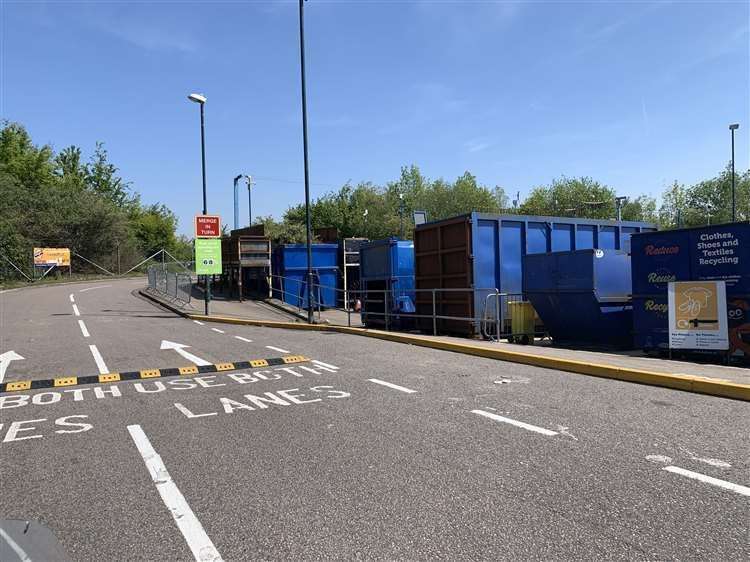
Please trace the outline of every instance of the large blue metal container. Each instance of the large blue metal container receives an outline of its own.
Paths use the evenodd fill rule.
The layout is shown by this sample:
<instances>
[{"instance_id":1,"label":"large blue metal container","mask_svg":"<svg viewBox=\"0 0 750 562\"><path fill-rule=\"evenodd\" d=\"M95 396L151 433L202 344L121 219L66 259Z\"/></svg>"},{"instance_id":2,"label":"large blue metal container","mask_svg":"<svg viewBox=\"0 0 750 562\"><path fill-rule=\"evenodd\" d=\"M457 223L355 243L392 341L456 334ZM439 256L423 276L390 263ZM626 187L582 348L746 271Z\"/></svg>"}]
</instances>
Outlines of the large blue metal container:
<instances>
[{"instance_id":1,"label":"large blue metal container","mask_svg":"<svg viewBox=\"0 0 750 562\"><path fill-rule=\"evenodd\" d=\"M415 312L414 242L392 238L364 243L360 248L360 280L363 291L362 298L362 322L368 326L382 326L386 323L385 311L387 305L389 325L399 325L404 328L410 319L408 315Z\"/></svg>"},{"instance_id":2,"label":"large blue metal container","mask_svg":"<svg viewBox=\"0 0 750 562\"><path fill-rule=\"evenodd\" d=\"M631 235L640 232L656 230L656 225L650 223L537 216L494 215L475 212L469 214L417 226L415 230L416 289L436 289L437 313L441 315L471 318L467 321L439 320L440 330L477 334L483 317L495 317L495 311L486 309L497 301L486 296L496 291L520 297L523 290L523 257L528 254L587 249L628 250ZM432 294L420 291L417 295L417 309L420 314L432 314ZM442 292L447 288L470 288L470 291Z\"/></svg>"},{"instance_id":3,"label":"large blue metal container","mask_svg":"<svg viewBox=\"0 0 750 562\"><path fill-rule=\"evenodd\" d=\"M750 361L750 222L728 224L633 235L631 245L635 343L637 347L646 350L668 350L668 309L667 290L669 281L726 280L728 323L731 356Z\"/></svg>"},{"instance_id":4,"label":"large blue metal container","mask_svg":"<svg viewBox=\"0 0 750 562\"><path fill-rule=\"evenodd\" d=\"M305 244L284 244L275 247L273 254L273 296L291 305L304 308L308 306L306 281L307 273L307 249ZM313 306L332 307L336 306L338 282L338 259L339 253L337 244L312 244L313 294Z\"/></svg>"},{"instance_id":5,"label":"large blue metal container","mask_svg":"<svg viewBox=\"0 0 750 562\"><path fill-rule=\"evenodd\" d=\"M588 250L543 254L532 254L524 256L524 293L540 317L547 331L556 342L606 345L621 348L631 348L633 344L632 323L630 256L625 252L613 250Z\"/></svg>"}]
</instances>

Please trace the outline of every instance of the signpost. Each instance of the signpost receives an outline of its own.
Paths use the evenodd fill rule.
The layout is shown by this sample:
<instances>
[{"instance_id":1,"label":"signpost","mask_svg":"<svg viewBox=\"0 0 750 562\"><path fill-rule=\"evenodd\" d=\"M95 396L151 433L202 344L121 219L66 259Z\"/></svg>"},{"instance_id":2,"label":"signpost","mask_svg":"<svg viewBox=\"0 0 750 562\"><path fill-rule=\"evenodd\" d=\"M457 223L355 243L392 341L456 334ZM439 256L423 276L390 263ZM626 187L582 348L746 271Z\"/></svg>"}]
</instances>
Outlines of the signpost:
<instances>
[{"instance_id":1,"label":"signpost","mask_svg":"<svg viewBox=\"0 0 750 562\"><path fill-rule=\"evenodd\" d=\"M725 281L683 281L681 282L668 282L669 345L670 349L729 350L728 323Z\"/></svg>"},{"instance_id":2,"label":"signpost","mask_svg":"<svg viewBox=\"0 0 750 562\"><path fill-rule=\"evenodd\" d=\"M216 215L195 215L195 238L219 238L221 235L221 223L220 216Z\"/></svg>"},{"instance_id":3,"label":"signpost","mask_svg":"<svg viewBox=\"0 0 750 562\"><path fill-rule=\"evenodd\" d=\"M195 238L195 252L196 274L201 275L207 275L222 274L221 240L216 238Z\"/></svg>"}]
</instances>

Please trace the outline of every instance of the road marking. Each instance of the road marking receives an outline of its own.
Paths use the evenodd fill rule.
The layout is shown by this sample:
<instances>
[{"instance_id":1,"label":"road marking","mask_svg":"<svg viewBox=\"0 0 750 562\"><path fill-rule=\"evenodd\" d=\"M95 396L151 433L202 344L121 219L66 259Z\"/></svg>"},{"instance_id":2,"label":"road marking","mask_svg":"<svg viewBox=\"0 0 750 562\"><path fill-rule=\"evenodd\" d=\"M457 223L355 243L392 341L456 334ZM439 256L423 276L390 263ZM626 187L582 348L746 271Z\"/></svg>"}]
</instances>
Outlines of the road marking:
<instances>
[{"instance_id":1,"label":"road marking","mask_svg":"<svg viewBox=\"0 0 750 562\"><path fill-rule=\"evenodd\" d=\"M252 343L252 340L245 338L244 337L235 335L234 337L237 339L247 343Z\"/></svg>"},{"instance_id":2,"label":"road marking","mask_svg":"<svg viewBox=\"0 0 750 562\"><path fill-rule=\"evenodd\" d=\"M83 335L83 337L87 338L91 336L90 335L84 322L84 321L79 319L78 322L80 328Z\"/></svg>"},{"instance_id":3,"label":"road marking","mask_svg":"<svg viewBox=\"0 0 750 562\"><path fill-rule=\"evenodd\" d=\"M663 470L697 480L738 493L745 496L750 496L750 487L740 485L688 470L675 466L668 466L661 468Z\"/></svg>"},{"instance_id":4,"label":"road marking","mask_svg":"<svg viewBox=\"0 0 750 562\"><path fill-rule=\"evenodd\" d=\"M162 340L160 347L160 349L172 349L182 356L185 359L198 366L203 366L210 365L211 363L186 351L185 348L189 348L190 346L166 340Z\"/></svg>"},{"instance_id":5,"label":"road marking","mask_svg":"<svg viewBox=\"0 0 750 562\"><path fill-rule=\"evenodd\" d=\"M160 456L155 451L140 425L129 425L127 428L134 442L165 505L169 510L174 520L184 537L196 560L205 561L222 562L221 556L170 475Z\"/></svg>"},{"instance_id":6,"label":"road marking","mask_svg":"<svg viewBox=\"0 0 750 562\"><path fill-rule=\"evenodd\" d=\"M90 350L93 356L99 370L100 374L108 374L109 370L106 365L100 353L95 345L89 345Z\"/></svg>"},{"instance_id":7,"label":"road marking","mask_svg":"<svg viewBox=\"0 0 750 562\"><path fill-rule=\"evenodd\" d=\"M370 378L372 379L367 379L371 382L391 388L397 390L407 393L416 393L417 391L404 387L391 383L377 379Z\"/></svg>"},{"instance_id":8,"label":"road marking","mask_svg":"<svg viewBox=\"0 0 750 562\"><path fill-rule=\"evenodd\" d=\"M542 434L548 436L554 436L558 434L557 432L523 422L504 417L502 416L481 410L472 410L472 413L486 417L493 420L513 425L524 429Z\"/></svg>"},{"instance_id":9,"label":"road marking","mask_svg":"<svg viewBox=\"0 0 750 562\"><path fill-rule=\"evenodd\" d=\"M21 562L31 562L31 560L21 546L14 541L11 536L6 533L1 527L0 529L0 535L7 543L19 558ZM25 428L28 429L33 429L31 428Z\"/></svg>"},{"instance_id":10,"label":"road marking","mask_svg":"<svg viewBox=\"0 0 750 562\"><path fill-rule=\"evenodd\" d=\"M216 328L210 328L214 331L218 333L224 334L225 332L226 331Z\"/></svg>"},{"instance_id":11,"label":"road marking","mask_svg":"<svg viewBox=\"0 0 750 562\"><path fill-rule=\"evenodd\" d=\"M73 304L72 306L74 313L76 316L80 316L81 315L79 310L76 304Z\"/></svg>"},{"instance_id":12,"label":"road marking","mask_svg":"<svg viewBox=\"0 0 750 562\"><path fill-rule=\"evenodd\" d=\"M272 346L268 346L267 344L266 348L282 353L290 353L290 351L280 348Z\"/></svg>"},{"instance_id":13,"label":"road marking","mask_svg":"<svg viewBox=\"0 0 750 562\"><path fill-rule=\"evenodd\" d=\"M24 360L25 358L20 355L12 350L10 350L1 354L0 355L0 383L2 383L7 369L10 363L15 360Z\"/></svg>"},{"instance_id":14,"label":"road marking","mask_svg":"<svg viewBox=\"0 0 750 562\"><path fill-rule=\"evenodd\" d=\"M75 302L74 296L75 295L71 293L69 296L70 302L73 303Z\"/></svg>"},{"instance_id":15,"label":"road marking","mask_svg":"<svg viewBox=\"0 0 750 562\"><path fill-rule=\"evenodd\" d=\"M197 324L202 326L203 324L204 326L204 323L198 320L193 320L193 322Z\"/></svg>"},{"instance_id":16,"label":"road marking","mask_svg":"<svg viewBox=\"0 0 750 562\"><path fill-rule=\"evenodd\" d=\"M99 285L101 286L96 286L83 289L79 290L79 292L84 292L92 290L100 289L102 288L111 287L111 285Z\"/></svg>"}]
</instances>

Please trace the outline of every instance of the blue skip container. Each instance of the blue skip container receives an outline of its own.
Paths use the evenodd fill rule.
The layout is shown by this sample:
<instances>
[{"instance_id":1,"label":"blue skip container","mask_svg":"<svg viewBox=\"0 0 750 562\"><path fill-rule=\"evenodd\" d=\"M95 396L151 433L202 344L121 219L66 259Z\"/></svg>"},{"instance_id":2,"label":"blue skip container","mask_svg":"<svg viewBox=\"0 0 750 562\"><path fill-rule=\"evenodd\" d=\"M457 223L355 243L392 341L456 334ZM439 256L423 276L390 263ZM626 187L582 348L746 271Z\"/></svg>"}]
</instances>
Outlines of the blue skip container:
<instances>
[{"instance_id":1,"label":"blue skip container","mask_svg":"<svg viewBox=\"0 0 750 562\"><path fill-rule=\"evenodd\" d=\"M273 297L293 306L304 308L308 308L307 289L307 247L303 244L284 244L276 247L273 253ZM327 308L336 306L338 282L338 244L312 244L313 293L313 305Z\"/></svg>"}]
</instances>

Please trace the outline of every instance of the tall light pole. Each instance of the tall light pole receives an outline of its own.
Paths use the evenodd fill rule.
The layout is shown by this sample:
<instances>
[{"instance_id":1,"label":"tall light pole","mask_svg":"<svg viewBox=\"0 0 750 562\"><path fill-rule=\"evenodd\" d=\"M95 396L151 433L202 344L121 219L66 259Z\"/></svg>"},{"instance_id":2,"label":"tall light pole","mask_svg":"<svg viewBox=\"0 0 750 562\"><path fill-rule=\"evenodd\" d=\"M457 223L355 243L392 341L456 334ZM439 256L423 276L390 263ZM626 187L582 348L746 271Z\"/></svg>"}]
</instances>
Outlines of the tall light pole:
<instances>
[{"instance_id":1,"label":"tall light pole","mask_svg":"<svg viewBox=\"0 0 750 562\"><path fill-rule=\"evenodd\" d=\"M732 179L731 177L732 185L732 222L736 222L736 206L735 165L734 142L734 132L739 128L739 124L730 124L729 128L731 132L731 157Z\"/></svg>"},{"instance_id":2,"label":"tall light pole","mask_svg":"<svg viewBox=\"0 0 750 562\"><path fill-rule=\"evenodd\" d=\"M192 93L188 96L188 100L198 103L200 107L201 147L202 179L203 208L202 212L203 216L207 214L206 176L205 155L205 145L204 106L207 100L203 94ZM211 281L210 276L206 274L206 285L204 293L205 315L209 316L209 308Z\"/></svg>"},{"instance_id":3,"label":"tall light pole","mask_svg":"<svg viewBox=\"0 0 750 562\"><path fill-rule=\"evenodd\" d=\"M238 188L238 181L242 178L242 174L236 175L233 180L233 186L234 208L234 228L235 230L239 228L239 211Z\"/></svg>"},{"instance_id":4,"label":"tall light pole","mask_svg":"<svg viewBox=\"0 0 750 562\"><path fill-rule=\"evenodd\" d=\"M304 0L299 0L299 27L301 74L301 89L303 133L304 174L305 188L306 243L307 245L307 297L308 323L313 324L312 285L313 278L312 269L312 235L310 209L309 182L308 154L307 119L306 96L305 59L304 36Z\"/></svg>"},{"instance_id":5,"label":"tall light pole","mask_svg":"<svg viewBox=\"0 0 750 562\"><path fill-rule=\"evenodd\" d=\"M617 211L617 220L618 222L622 220L622 205L627 201L628 197L624 196L616 196L615 199Z\"/></svg>"},{"instance_id":6,"label":"tall light pole","mask_svg":"<svg viewBox=\"0 0 750 562\"><path fill-rule=\"evenodd\" d=\"M254 182L253 177L249 175L245 175L247 185L248 193L248 225L252 227L252 197L251 192L252 186Z\"/></svg>"}]
</instances>

